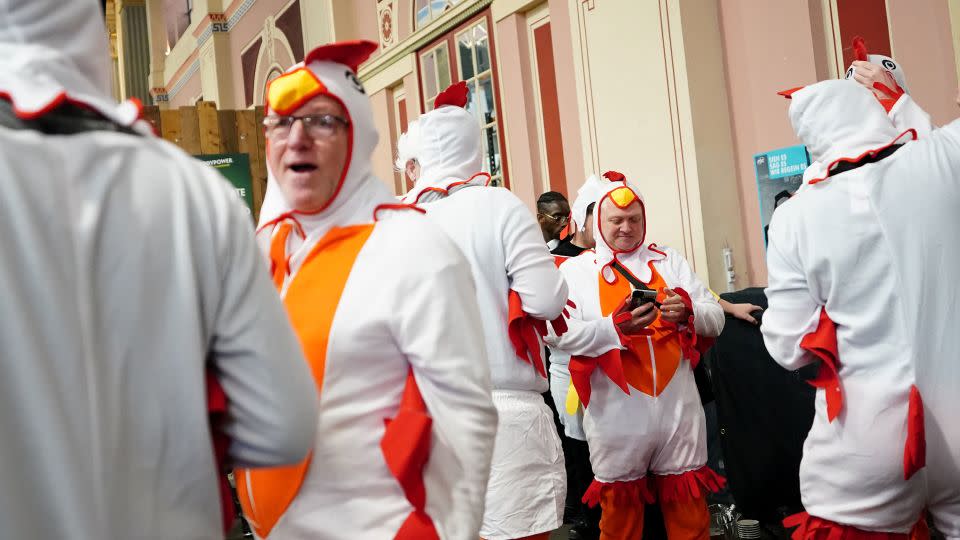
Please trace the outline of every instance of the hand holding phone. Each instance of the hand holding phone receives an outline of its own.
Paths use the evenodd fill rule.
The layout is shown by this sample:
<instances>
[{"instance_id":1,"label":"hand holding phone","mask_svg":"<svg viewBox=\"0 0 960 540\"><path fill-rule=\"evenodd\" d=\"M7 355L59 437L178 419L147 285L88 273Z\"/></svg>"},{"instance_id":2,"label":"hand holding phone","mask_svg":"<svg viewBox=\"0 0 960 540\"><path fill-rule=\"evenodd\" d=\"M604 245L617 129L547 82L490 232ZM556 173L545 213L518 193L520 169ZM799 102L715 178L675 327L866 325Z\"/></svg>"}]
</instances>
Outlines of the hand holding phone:
<instances>
[{"instance_id":1,"label":"hand holding phone","mask_svg":"<svg viewBox=\"0 0 960 540\"><path fill-rule=\"evenodd\" d=\"M631 295L630 306L631 310L635 309L646 303L652 303L659 309L660 304L657 300L657 292L650 289L634 289Z\"/></svg>"}]
</instances>

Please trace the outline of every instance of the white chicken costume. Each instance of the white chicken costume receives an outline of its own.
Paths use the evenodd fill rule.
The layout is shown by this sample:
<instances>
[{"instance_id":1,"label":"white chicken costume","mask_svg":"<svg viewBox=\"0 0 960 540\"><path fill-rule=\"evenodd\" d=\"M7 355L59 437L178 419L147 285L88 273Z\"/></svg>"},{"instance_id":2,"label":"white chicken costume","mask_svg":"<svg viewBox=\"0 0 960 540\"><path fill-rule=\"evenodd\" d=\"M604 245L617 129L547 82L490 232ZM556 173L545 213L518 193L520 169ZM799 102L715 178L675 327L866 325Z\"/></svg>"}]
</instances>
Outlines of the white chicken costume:
<instances>
[{"instance_id":1,"label":"white chicken costume","mask_svg":"<svg viewBox=\"0 0 960 540\"><path fill-rule=\"evenodd\" d=\"M499 417L481 536L489 540L511 539L549 532L561 526L566 486L562 449L551 414L541 395L548 387L539 335L546 332L544 321L560 318L567 300L567 288L544 243L536 221L520 200L506 189L486 187L490 175L480 173L482 156L481 131L475 117L464 108L468 91L462 82L445 90L436 100L435 109L419 117L419 147L414 156L421 165L421 176L404 200L421 204L430 220L438 224L464 252L476 283L483 328L494 392L493 397ZM427 246L428 239L413 237L419 246Z\"/></svg>"},{"instance_id":2,"label":"white chicken costume","mask_svg":"<svg viewBox=\"0 0 960 540\"><path fill-rule=\"evenodd\" d=\"M569 367L570 354L560 349L550 347L550 392L566 436L581 441L586 441L586 436L582 427L583 411L579 404L571 405L571 410L567 410L567 401L571 386ZM593 223L586 220L587 209L591 204L595 204L607 191L610 184L596 175L591 175L580 188L571 207L573 226L582 231L587 227L593 227ZM569 258L555 255L555 261L558 266Z\"/></svg>"},{"instance_id":3,"label":"white chicken costume","mask_svg":"<svg viewBox=\"0 0 960 540\"><path fill-rule=\"evenodd\" d=\"M601 233L604 205L608 200L620 208L643 203L638 191L629 185L621 173L607 173L612 180L595 206L593 223L597 249L568 260L559 266L569 284L572 307L566 334L548 337L548 344L572 354L569 368L576 392L585 407L583 423L596 480L584 497L585 502L602 505L601 538L640 538L643 527L643 503L659 499L670 540L708 537L709 521L704 495L721 487L724 480L708 468L704 416L693 373L704 339L719 335L725 321L722 308L677 251L641 242L631 251L617 251ZM678 325L657 318L642 335L628 336L619 333L617 313L631 293L630 281L612 268L616 265L659 294L660 301L665 297L664 287L679 293L691 314L687 323Z\"/></svg>"},{"instance_id":4,"label":"white chicken costume","mask_svg":"<svg viewBox=\"0 0 960 540\"><path fill-rule=\"evenodd\" d=\"M227 485L218 498L217 479L225 479L222 458L250 467L282 465L298 461L308 452L316 427L316 399L298 342L261 265L248 212L224 178L171 144L153 136L134 101L119 104L111 98L110 63L103 13L95 0L0 0L0 246L0 344L0 536L6 538L99 540L103 539L222 540L234 504ZM215 412L222 422L213 427L207 412Z\"/></svg>"},{"instance_id":5,"label":"white chicken costume","mask_svg":"<svg viewBox=\"0 0 960 540\"><path fill-rule=\"evenodd\" d=\"M266 96L270 114L290 115L315 96L328 96L340 102L348 115L349 155L334 195L322 209L309 215L290 210L271 171L258 234L270 256L271 270L313 372L319 396L319 423L312 456L292 468L241 471L236 477L243 510L259 537L274 539L326 538L474 539L479 528L496 419L492 403L475 293L467 262L446 236L412 208L398 206L371 170L370 157L378 139L368 98L355 75L356 68L377 46L369 41L326 45L310 51L305 60L271 83ZM410 237L425 243L415 252L406 247Z\"/></svg>"},{"instance_id":6,"label":"white chicken costume","mask_svg":"<svg viewBox=\"0 0 960 540\"><path fill-rule=\"evenodd\" d=\"M858 538L905 538L926 508L933 514L937 527L950 538L960 538L960 422L956 422L960 392L960 338L954 314L960 293L960 250L952 234L960 228L960 125L956 121L915 142L916 131L900 132L869 91L850 81L825 81L794 92L789 114L794 128L814 159L827 164L825 176L818 177L776 211L771 222L768 251L769 305L761 326L767 348L778 363L792 370L820 359L815 420L805 443L800 472L801 493L806 512L787 521L799 527L793 538L806 539L833 529Z\"/></svg>"}]
</instances>

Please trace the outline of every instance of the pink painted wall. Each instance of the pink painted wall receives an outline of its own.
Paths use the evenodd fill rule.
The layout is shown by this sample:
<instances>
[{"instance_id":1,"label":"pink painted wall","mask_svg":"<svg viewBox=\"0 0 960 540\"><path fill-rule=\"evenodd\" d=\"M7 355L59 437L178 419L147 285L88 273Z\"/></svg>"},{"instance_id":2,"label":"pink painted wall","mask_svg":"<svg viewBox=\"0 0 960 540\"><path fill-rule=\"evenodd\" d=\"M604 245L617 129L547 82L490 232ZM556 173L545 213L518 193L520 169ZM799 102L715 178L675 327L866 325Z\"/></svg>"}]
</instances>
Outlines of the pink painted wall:
<instances>
[{"instance_id":1,"label":"pink painted wall","mask_svg":"<svg viewBox=\"0 0 960 540\"><path fill-rule=\"evenodd\" d=\"M202 88L199 68L195 73L191 75L187 82L174 97L170 98L169 107L172 109L184 106L194 105L193 100L202 92Z\"/></svg>"},{"instance_id":2,"label":"pink painted wall","mask_svg":"<svg viewBox=\"0 0 960 540\"><path fill-rule=\"evenodd\" d=\"M357 29L357 36L350 39L364 39L379 43L379 25L377 13L377 4L375 0L357 0L353 2L355 7L355 21ZM373 54L373 58L380 54L379 50Z\"/></svg>"},{"instance_id":3,"label":"pink painted wall","mask_svg":"<svg viewBox=\"0 0 960 540\"><path fill-rule=\"evenodd\" d=\"M891 41L894 57L904 68L911 96L930 114L937 125L943 125L957 117L957 107L954 100L957 93L957 79L948 3L943 0L911 0L910 2L890 1L886 3L891 31Z\"/></svg>"},{"instance_id":4,"label":"pink painted wall","mask_svg":"<svg viewBox=\"0 0 960 540\"><path fill-rule=\"evenodd\" d=\"M379 141L374 150L372 158L373 172L393 193L394 190L393 159L393 148L391 138L393 119L393 96L391 91L385 89L370 96L375 125L379 134Z\"/></svg>"},{"instance_id":5,"label":"pink painted wall","mask_svg":"<svg viewBox=\"0 0 960 540\"><path fill-rule=\"evenodd\" d=\"M403 78L403 84L406 97L407 119L408 123L416 119L421 115L420 102L420 89L416 64L413 71Z\"/></svg>"},{"instance_id":6,"label":"pink painted wall","mask_svg":"<svg viewBox=\"0 0 960 540\"><path fill-rule=\"evenodd\" d=\"M798 144L787 116L788 102L775 93L780 90L817 81L817 67L815 63L812 21L808 3L820 0L773 2L765 0L719 0L721 25L739 189L743 227L746 232L748 282L752 285L766 285L765 254L752 156L757 152ZM789 21L789 24L770 24L770 21Z\"/></svg>"},{"instance_id":7,"label":"pink painted wall","mask_svg":"<svg viewBox=\"0 0 960 540\"><path fill-rule=\"evenodd\" d=\"M394 30L398 38L398 43L409 37L413 32L413 0L395 0L397 7L397 19L395 22Z\"/></svg>"},{"instance_id":8,"label":"pink painted wall","mask_svg":"<svg viewBox=\"0 0 960 540\"><path fill-rule=\"evenodd\" d=\"M513 14L496 23L496 44L498 56L498 81L501 97L501 120L509 148L507 155L510 173L511 191L521 199L532 210L537 196L542 189L537 186L541 177L539 146L536 118L536 108L529 53L530 49L525 15Z\"/></svg>"},{"instance_id":9,"label":"pink painted wall","mask_svg":"<svg viewBox=\"0 0 960 540\"><path fill-rule=\"evenodd\" d=\"M563 134L564 156L568 194L573 197L586 178L585 164L582 147L580 143L583 133L581 129L577 100L577 81L573 58L573 54L579 54L579 44L574 44L571 37L572 27L570 8L568 0L549 0L549 5L558 99L561 129Z\"/></svg>"}]
</instances>

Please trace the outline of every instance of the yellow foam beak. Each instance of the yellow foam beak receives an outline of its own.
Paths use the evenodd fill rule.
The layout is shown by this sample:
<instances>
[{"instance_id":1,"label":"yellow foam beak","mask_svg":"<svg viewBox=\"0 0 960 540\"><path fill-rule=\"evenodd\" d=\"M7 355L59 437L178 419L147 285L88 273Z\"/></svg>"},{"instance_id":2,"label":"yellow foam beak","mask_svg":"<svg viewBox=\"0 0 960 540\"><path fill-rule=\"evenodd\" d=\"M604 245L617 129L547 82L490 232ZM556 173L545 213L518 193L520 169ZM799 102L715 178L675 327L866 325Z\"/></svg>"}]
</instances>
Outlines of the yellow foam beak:
<instances>
[{"instance_id":1,"label":"yellow foam beak","mask_svg":"<svg viewBox=\"0 0 960 540\"><path fill-rule=\"evenodd\" d=\"M637 200L638 200L636 195L629 187L619 187L610 193L611 200L620 208L625 208Z\"/></svg>"},{"instance_id":2,"label":"yellow foam beak","mask_svg":"<svg viewBox=\"0 0 960 540\"><path fill-rule=\"evenodd\" d=\"M301 68L292 72L282 75L270 83L267 94L267 103L270 109L281 115L288 115L294 111L310 99L326 91L326 88L309 69Z\"/></svg>"}]
</instances>

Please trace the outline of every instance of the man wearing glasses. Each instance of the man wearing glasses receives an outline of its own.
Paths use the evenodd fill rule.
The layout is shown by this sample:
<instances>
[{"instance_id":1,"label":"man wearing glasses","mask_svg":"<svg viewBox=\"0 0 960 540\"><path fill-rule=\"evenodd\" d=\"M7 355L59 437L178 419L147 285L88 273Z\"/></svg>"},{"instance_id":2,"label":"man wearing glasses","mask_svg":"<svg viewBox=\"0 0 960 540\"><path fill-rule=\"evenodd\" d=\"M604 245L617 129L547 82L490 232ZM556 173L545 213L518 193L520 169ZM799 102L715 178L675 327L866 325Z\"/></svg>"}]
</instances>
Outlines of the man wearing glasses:
<instances>
[{"instance_id":1,"label":"man wearing glasses","mask_svg":"<svg viewBox=\"0 0 960 540\"><path fill-rule=\"evenodd\" d=\"M318 429L311 456L295 466L278 469L238 471L237 484L245 515L260 538L279 539L321 538L474 539L478 536L496 423L479 311L468 263L449 239L412 207L398 204L372 172L370 157L378 139L369 100L355 75L356 68L378 47L372 42L347 42L318 47L303 62L272 82L267 91L266 137L269 180L256 237L269 258L271 274L302 345L320 397ZM416 251L408 248L409 238L422 240Z\"/></svg>"},{"instance_id":2,"label":"man wearing glasses","mask_svg":"<svg viewBox=\"0 0 960 540\"><path fill-rule=\"evenodd\" d=\"M570 220L570 206L566 198L560 192L550 191L542 194L537 201L537 220L544 238L549 250L555 249L560 242L560 235Z\"/></svg>"}]
</instances>

